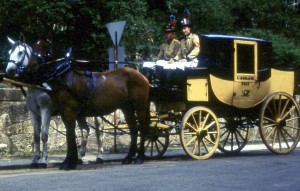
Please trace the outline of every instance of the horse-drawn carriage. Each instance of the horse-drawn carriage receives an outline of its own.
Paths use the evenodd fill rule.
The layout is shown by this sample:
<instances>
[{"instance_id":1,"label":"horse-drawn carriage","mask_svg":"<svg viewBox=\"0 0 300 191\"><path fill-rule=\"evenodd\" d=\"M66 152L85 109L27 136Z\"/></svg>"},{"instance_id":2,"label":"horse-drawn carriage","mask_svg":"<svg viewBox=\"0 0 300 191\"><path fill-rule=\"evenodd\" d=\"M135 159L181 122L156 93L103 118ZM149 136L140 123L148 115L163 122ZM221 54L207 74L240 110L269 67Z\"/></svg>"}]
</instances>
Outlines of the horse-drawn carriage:
<instances>
[{"instance_id":1,"label":"horse-drawn carriage","mask_svg":"<svg viewBox=\"0 0 300 191\"><path fill-rule=\"evenodd\" d=\"M59 106L67 131L67 156L62 166L63 170L75 168L78 159L75 138L75 121L86 116L104 115L118 108L122 108L130 130L131 140L131 147L124 163L130 163L137 150L142 157L146 149L145 155L149 157L161 157L168 148L170 133L174 131L180 135L181 144L187 154L196 159L206 159L212 156L217 148L226 153L240 152L248 142L248 134L251 127L258 126L261 137L268 149L277 154L285 154L295 149L300 137L299 124L299 107L294 98L295 84L295 71L276 70L271 67L271 42L259 39L218 35L201 35L201 48L198 67L181 70L166 70L158 68L150 79L150 93L146 78L138 72L127 68L102 73L96 72L82 71L73 68L69 57L56 61L53 68L50 64L40 63L40 56L47 55L49 45L42 47L40 42L33 49L21 42L16 42L13 49L15 53L16 60L10 60L10 64L6 71L12 73L19 72L18 80L24 80L28 83L33 82L37 84L48 81L52 89L50 95ZM156 109L150 112L150 121L149 128L146 127L147 121L147 101L154 103ZM141 142L138 151L136 146L137 136L136 124L140 125L140 132ZM37 55L37 62L31 62L28 55ZM22 54L16 49L19 45L22 49ZM26 76L26 70L31 74Z\"/></svg>"},{"instance_id":2,"label":"horse-drawn carriage","mask_svg":"<svg viewBox=\"0 0 300 191\"><path fill-rule=\"evenodd\" d=\"M150 92L150 100L156 104L156 111L151 113L152 134L149 134L146 154L153 157L163 155L168 146L170 130L175 129L180 136L182 146L188 155L196 159L207 159L214 153L217 148L224 153L233 153L241 151L245 146L248 140L248 134L251 127L258 126L261 137L267 148L278 155L288 153L295 148L299 140L299 108L294 98L294 71L283 71L272 68L270 59L272 49L271 42L259 39L219 35L201 35L200 65L196 68L187 68L183 71L177 70L158 70L150 80L152 84Z\"/></svg>"}]
</instances>

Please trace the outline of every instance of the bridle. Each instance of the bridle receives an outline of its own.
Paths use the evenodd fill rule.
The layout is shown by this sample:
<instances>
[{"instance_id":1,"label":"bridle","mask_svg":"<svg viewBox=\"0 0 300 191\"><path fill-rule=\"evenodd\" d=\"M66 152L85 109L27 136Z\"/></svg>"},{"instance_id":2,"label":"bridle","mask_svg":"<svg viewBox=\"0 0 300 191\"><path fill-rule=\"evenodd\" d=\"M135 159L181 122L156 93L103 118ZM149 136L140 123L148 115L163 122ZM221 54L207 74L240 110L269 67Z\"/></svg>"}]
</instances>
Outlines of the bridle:
<instances>
[{"instance_id":1,"label":"bridle","mask_svg":"<svg viewBox=\"0 0 300 191\"><path fill-rule=\"evenodd\" d=\"M45 42L48 43L49 48L47 52L43 55L39 54L41 53L33 52L32 55L38 60L38 64L44 64L48 62L50 57L52 57L53 53L53 49L52 42L50 40L46 39Z\"/></svg>"},{"instance_id":2,"label":"bridle","mask_svg":"<svg viewBox=\"0 0 300 191\"><path fill-rule=\"evenodd\" d=\"M25 59L28 58L26 59L30 60L32 52L32 49L26 44L19 41L17 41L13 46L13 48L9 51L11 52L15 50L18 46L20 46L24 47L24 53L22 57L19 61L12 60L8 60L8 62L10 62L17 66L17 70L16 73L19 73L23 71L24 70L24 66L22 65Z\"/></svg>"}]
</instances>

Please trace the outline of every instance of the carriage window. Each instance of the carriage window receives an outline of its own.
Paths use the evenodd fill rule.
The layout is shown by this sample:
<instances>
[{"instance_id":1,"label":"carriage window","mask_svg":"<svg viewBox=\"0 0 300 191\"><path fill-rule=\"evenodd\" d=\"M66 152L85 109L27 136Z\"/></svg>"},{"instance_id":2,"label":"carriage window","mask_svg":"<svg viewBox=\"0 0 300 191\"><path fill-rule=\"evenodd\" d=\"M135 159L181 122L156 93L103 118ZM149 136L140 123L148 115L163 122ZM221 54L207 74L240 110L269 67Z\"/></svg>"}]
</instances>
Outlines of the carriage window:
<instances>
[{"instance_id":1,"label":"carriage window","mask_svg":"<svg viewBox=\"0 0 300 191\"><path fill-rule=\"evenodd\" d=\"M235 40L235 62L234 60L235 68L235 80L240 81L252 81L257 80L257 43L252 41Z\"/></svg>"},{"instance_id":2,"label":"carriage window","mask_svg":"<svg viewBox=\"0 0 300 191\"><path fill-rule=\"evenodd\" d=\"M254 74L254 46L251 45L239 44L237 46L237 73L243 73Z\"/></svg>"}]
</instances>

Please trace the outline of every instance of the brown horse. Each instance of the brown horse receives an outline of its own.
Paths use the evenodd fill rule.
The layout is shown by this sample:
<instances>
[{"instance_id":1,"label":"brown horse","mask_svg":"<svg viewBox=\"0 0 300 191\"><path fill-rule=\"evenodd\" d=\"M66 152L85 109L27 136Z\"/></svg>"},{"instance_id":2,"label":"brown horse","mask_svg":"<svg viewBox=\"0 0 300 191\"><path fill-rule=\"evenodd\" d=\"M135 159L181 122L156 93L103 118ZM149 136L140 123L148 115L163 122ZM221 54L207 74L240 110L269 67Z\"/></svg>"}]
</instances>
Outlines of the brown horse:
<instances>
[{"instance_id":1,"label":"brown horse","mask_svg":"<svg viewBox=\"0 0 300 191\"><path fill-rule=\"evenodd\" d=\"M145 135L148 125L148 99L150 88L149 82L142 74L135 70L126 67L107 72L92 72L82 71L72 67L58 76L53 77L49 80L45 79L50 86L52 90L49 94L54 102L58 105L62 119L66 128L67 150L66 158L59 169L75 169L78 161L77 150L75 136L75 127L76 119L92 116L96 116L109 114L117 109L121 109L124 115L130 131L131 139L131 143L127 157L123 160L123 164L128 164L132 163L134 155L138 152L138 155L134 161L136 163L142 163L144 156L144 143ZM10 74L14 73L21 67L29 69L37 63L32 58L30 62L23 61L12 67L6 69ZM45 50L44 43L38 42L32 48L34 52L38 53ZM138 131L140 131L141 139L139 148L137 142ZM70 62L66 59L63 64ZM25 77L28 78L33 75Z\"/></svg>"}]
</instances>

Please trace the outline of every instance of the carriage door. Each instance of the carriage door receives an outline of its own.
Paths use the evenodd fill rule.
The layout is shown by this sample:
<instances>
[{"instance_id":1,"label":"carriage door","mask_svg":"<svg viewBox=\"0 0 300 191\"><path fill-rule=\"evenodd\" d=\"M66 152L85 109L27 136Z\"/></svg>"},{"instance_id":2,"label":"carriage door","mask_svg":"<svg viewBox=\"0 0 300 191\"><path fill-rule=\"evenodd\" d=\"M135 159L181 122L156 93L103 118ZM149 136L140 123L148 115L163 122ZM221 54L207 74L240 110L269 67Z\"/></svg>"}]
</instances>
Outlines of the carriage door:
<instances>
[{"instance_id":1,"label":"carriage door","mask_svg":"<svg viewBox=\"0 0 300 191\"><path fill-rule=\"evenodd\" d=\"M257 98L256 97L255 92L257 88L257 72L258 68L257 63L258 65L257 50L257 42L253 41L241 40L234 40L234 88L233 105L242 108L248 108L254 106L256 103Z\"/></svg>"}]
</instances>

